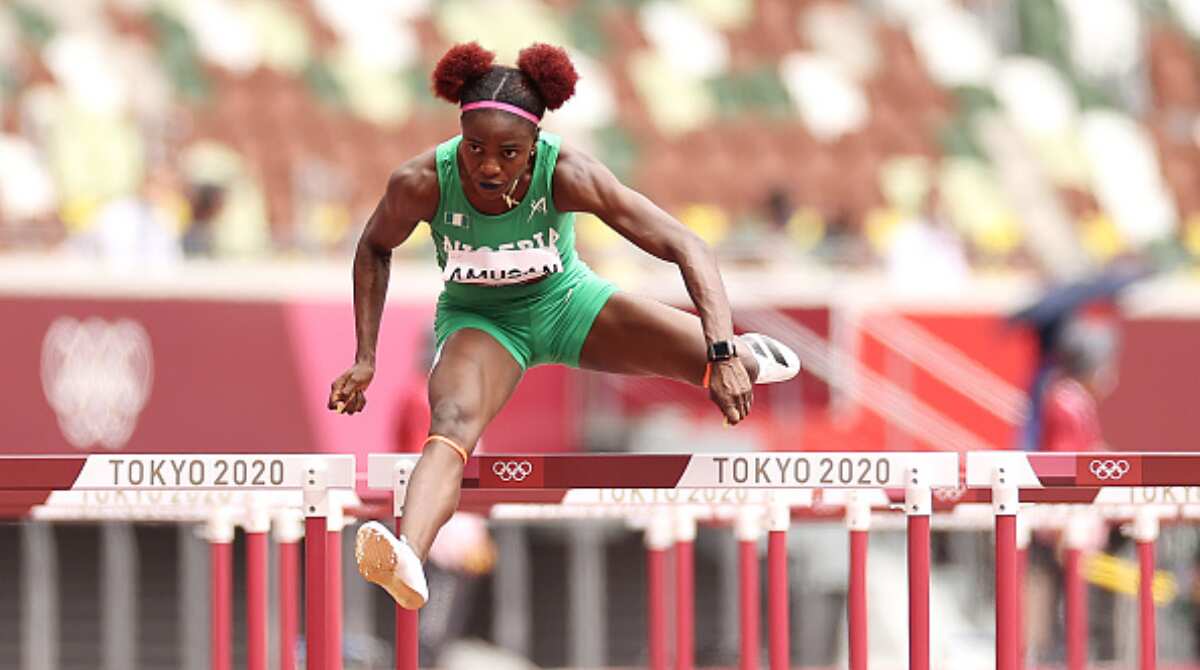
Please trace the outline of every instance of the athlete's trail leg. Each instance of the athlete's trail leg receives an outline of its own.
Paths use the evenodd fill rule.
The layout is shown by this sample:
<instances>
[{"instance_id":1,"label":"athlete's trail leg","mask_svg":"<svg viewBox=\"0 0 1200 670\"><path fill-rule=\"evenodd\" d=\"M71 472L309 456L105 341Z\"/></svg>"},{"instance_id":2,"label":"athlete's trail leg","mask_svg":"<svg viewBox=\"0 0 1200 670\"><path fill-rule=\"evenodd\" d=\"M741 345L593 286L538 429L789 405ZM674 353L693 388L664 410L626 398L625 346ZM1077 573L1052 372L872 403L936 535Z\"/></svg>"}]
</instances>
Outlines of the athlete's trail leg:
<instances>
[{"instance_id":1,"label":"athlete's trail leg","mask_svg":"<svg viewBox=\"0 0 1200 670\"><path fill-rule=\"evenodd\" d=\"M465 329L456 332L448 338L429 380L429 398L432 416L430 434L445 437L471 452L487 424L503 406L521 378L522 370L511 354L489 335L479 330ZM427 444L412 474L407 490L402 523L402 533L418 557L424 561L438 531L454 513L458 504L464 464L458 453L446 444L434 441Z\"/></svg>"}]
</instances>

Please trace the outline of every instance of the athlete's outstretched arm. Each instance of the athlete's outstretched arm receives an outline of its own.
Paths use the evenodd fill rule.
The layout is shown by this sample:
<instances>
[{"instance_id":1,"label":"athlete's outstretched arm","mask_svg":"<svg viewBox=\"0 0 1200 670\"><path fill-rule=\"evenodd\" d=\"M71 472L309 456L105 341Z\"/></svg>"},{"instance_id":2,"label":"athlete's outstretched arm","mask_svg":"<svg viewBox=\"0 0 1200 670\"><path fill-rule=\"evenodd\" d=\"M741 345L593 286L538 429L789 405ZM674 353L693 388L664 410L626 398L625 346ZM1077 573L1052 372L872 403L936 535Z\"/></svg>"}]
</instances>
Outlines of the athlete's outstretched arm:
<instances>
[{"instance_id":1,"label":"athlete's outstretched arm","mask_svg":"<svg viewBox=\"0 0 1200 670\"><path fill-rule=\"evenodd\" d=\"M356 350L355 363L332 383L328 404L329 409L351 414L361 411L366 405L365 391L374 376L378 335L388 284L392 251L409 237L420 221L429 219L436 210L439 194L434 153L430 151L409 161L391 174L385 192L367 223L357 245L353 265L354 306L356 329Z\"/></svg>"},{"instance_id":2,"label":"athlete's outstretched arm","mask_svg":"<svg viewBox=\"0 0 1200 670\"><path fill-rule=\"evenodd\" d=\"M702 239L643 195L621 183L602 163L582 152L564 146L556 166L553 193L556 207L562 211L582 211L595 214L620 234L648 253L678 266L690 297L700 316L705 340L710 343L734 338L731 310L713 251ZM713 366L711 385L714 392L737 405L743 417L748 413L751 400L751 381L742 363L736 357L727 365Z\"/></svg>"}]
</instances>

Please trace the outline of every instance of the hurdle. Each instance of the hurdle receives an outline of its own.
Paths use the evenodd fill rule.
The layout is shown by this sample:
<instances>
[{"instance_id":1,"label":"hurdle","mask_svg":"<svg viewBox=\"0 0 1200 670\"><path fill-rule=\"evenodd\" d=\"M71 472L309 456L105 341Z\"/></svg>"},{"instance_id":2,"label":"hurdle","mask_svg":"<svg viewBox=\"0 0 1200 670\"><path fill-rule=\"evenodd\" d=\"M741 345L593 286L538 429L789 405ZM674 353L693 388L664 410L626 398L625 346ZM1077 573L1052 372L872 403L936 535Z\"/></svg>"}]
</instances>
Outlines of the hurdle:
<instances>
[{"instance_id":1,"label":"hurdle","mask_svg":"<svg viewBox=\"0 0 1200 670\"><path fill-rule=\"evenodd\" d=\"M172 521L205 521L210 548L212 661L213 670L229 670L232 662L232 545L235 527L240 521L247 533L247 667L251 670L267 670L266 539L271 509L277 512L276 538L280 541L281 579L292 578L290 587L281 589L281 661L296 666L291 642L295 639L298 601L295 584L298 573L299 508L303 508L306 563L306 667L321 670L341 669L340 626L333 625L340 599L340 572L329 548L340 544L341 510L347 496L352 498L356 480L353 455L239 454L162 454L71 456L0 456L0 497L10 509L29 506L33 518L47 521L101 519Z\"/></svg>"},{"instance_id":2,"label":"hurdle","mask_svg":"<svg viewBox=\"0 0 1200 670\"><path fill-rule=\"evenodd\" d=\"M697 509L723 507L694 500L697 490L728 498L739 543L741 623L742 635L740 668L758 668L758 584L757 541L763 528L768 530L768 588L780 598L768 607L769 654L772 669L788 667L786 582L786 539L793 502L786 499L789 493L811 494L815 490L863 490L877 495L889 509L903 510L907 520L908 546L910 669L929 670L929 550L933 487L957 488L959 482L958 453L857 452L833 453L752 452L723 454L688 454L484 455L473 458L464 469L462 507L507 504L501 518L516 518L518 505L543 518L622 518L632 513L603 494L622 490L648 509L659 509L647 518L646 535L649 588L648 657L653 670L665 670L668 666L666 618L655 614L664 610L666 551L673 543L685 549L675 557L687 568ZM414 455L369 455L368 460L368 488L392 491L394 521L399 529L408 479L418 458ZM690 668L694 636L690 581L691 572L677 577L683 586L675 639L684 651L677 654L675 668ZM416 669L416 612L397 609L396 669ZM866 615L851 630L865 667ZM890 503L884 490L902 491L903 503ZM857 545L865 577L865 540ZM671 507L680 509L672 524ZM727 520L728 511L712 513ZM856 523L863 525L861 505Z\"/></svg>"},{"instance_id":3,"label":"hurdle","mask_svg":"<svg viewBox=\"0 0 1200 670\"><path fill-rule=\"evenodd\" d=\"M966 481L968 489L989 490L995 521L996 547L997 631L996 670L1017 670L1022 660L1018 657L1019 612L1015 601L1017 564L1015 515L1021 504L1051 503L1122 507L1113 516L1131 517L1133 521L1129 534L1136 543L1139 567L1139 670L1155 670L1157 663L1154 602L1152 585L1155 567L1155 546L1162 518L1181 514L1179 505L1163 505L1159 500L1137 500L1134 490L1151 487L1188 487L1200 482L1200 455L1169 453L1122 453L1118 452L1041 454L1005 452L973 452L966 454ZM1065 521L1067 595L1066 599L1068 670L1082 670L1086 664L1086 594L1081 583L1080 559L1087 517ZM999 597L1002 588L1007 597Z\"/></svg>"}]
</instances>

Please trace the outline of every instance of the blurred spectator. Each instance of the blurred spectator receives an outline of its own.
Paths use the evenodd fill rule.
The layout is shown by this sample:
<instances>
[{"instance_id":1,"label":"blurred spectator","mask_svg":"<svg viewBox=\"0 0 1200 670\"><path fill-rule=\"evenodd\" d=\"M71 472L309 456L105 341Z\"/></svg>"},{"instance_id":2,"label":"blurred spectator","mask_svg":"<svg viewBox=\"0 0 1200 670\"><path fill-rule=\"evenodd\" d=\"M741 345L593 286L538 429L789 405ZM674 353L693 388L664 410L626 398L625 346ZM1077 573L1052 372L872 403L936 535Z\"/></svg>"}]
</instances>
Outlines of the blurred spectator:
<instances>
[{"instance_id":1,"label":"blurred spectator","mask_svg":"<svg viewBox=\"0 0 1200 670\"><path fill-rule=\"evenodd\" d=\"M1075 319L1067 325L1057 342L1054 354L1055 368L1045 397L1041 438L1041 450L1075 452L1099 450L1105 448L1098 416L1098 403L1114 389L1117 379L1116 361L1117 333L1114 324L1096 319Z\"/></svg>"},{"instance_id":2,"label":"blurred spectator","mask_svg":"<svg viewBox=\"0 0 1200 670\"><path fill-rule=\"evenodd\" d=\"M100 210L91 229L82 235L75 243L87 253L93 253L116 271L135 272L148 269L164 269L174 265L181 259L182 253L178 233L186 205L179 191L175 173L167 166L156 166L148 173L137 193L112 200Z\"/></svg>"},{"instance_id":3,"label":"blurred spectator","mask_svg":"<svg viewBox=\"0 0 1200 670\"><path fill-rule=\"evenodd\" d=\"M842 267L862 267L868 264L872 258L871 252L864 237L849 211L843 208L839 208L826 218L824 236L813 250L813 255L825 262Z\"/></svg>"},{"instance_id":4,"label":"blurred spectator","mask_svg":"<svg viewBox=\"0 0 1200 670\"><path fill-rule=\"evenodd\" d=\"M150 2L117 2L0 3L0 124L9 135L0 136L0 246L49 247L62 233L86 231L101 204L137 184L144 157L175 153L185 169L198 151L221 172L220 214L181 226L185 255L254 256L274 250L311 256L342 255L393 156L435 145L456 128L425 113L431 98L421 62L434 45L475 39L510 56L535 39L566 45L583 76L579 93L549 127L588 152L621 155L619 176L688 220L737 259L778 258L776 228L741 225L763 217L761 184L785 183L795 198L788 220L789 249L842 266L861 266L877 255L900 276L915 266L919 285L928 265L891 263L944 242L940 220L905 217L918 201L878 203L873 191L890 164L923 161L940 173L944 208L974 263L986 268L1017 269L1028 255L1021 197L979 137L981 116L1006 117L1056 190L1077 189L1099 203L1077 240L1098 263L1126 253L1160 254L1162 245L1184 246L1200 263L1200 152L1187 134L1200 108L1194 40L1200 35L1200 11L1193 0L1083 0L804 2L781 0L657 0L637 3L395 0L387 2ZM188 199L219 195L201 188Z\"/></svg>"},{"instance_id":5,"label":"blurred spectator","mask_svg":"<svg viewBox=\"0 0 1200 670\"><path fill-rule=\"evenodd\" d=\"M886 257L887 270L892 284L901 289L935 289L960 286L968 278L969 272L966 255L961 238L946 215L941 205L940 192L935 188L930 191L923 211L903 222L894 233Z\"/></svg>"},{"instance_id":6,"label":"blurred spectator","mask_svg":"<svg viewBox=\"0 0 1200 670\"><path fill-rule=\"evenodd\" d=\"M1031 329L1037 341L1037 362L1029 387L1029 410L1020 438L1020 448L1027 450L1040 449L1044 444L1044 414L1047 404L1046 399L1052 384L1064 374L1064 360L1080 358L1075 352L1081 345L1075 342L1064 345L1062 341L1082 313L1089 312L1095 314L1101 311L1111 312L1117 294L1132 283L1149 276L1150 272L1137 263L1123 263L1114 265L1096 276L1050 289L1036 302L1012 315L1009 319L1010 323ZM1095 380L1097 391L1105 389L1104 376L1108 370L1097 370L1102 375Z\"/></svg>"},{"instance_id":7,"label":"blurred spectator","mask_svg":"<svg viewBox=\"0 0 1200 670\"><path fill-rule=\"evenodd\" d=\"M190 195L190 223L182 239L182 249L185 257L212 257L214 253L214 222L224 203L226 190L218 184L203 183L193 186Z\"/></svg>"},{"instance_id":8,"label":"blurred spectator","mask_svg":"<svg viewBox=\"0 0 1200 670\"><path fill-rule=\"evenodd\" d=\"M56 215L57 195L53 181L37 149L27 140L18 136L0 134L0 248L12 245L27 248L43 247L60 240L62 232Z\"/></svg>"},{"instance_id":9,"label":"blurred spectator","mask_svg":"<svg viewBox=\"0 0 1200 670\"><path fill-rule=\"evenodd\" d=\"M1115 325L1109 318L1075 317L1065 325L1055 341L1052 357L1054 367L1050 373L1041 413L1040 449L1044 451L1083 452L1106 449L1098 416L1098 403L1113 390L1117 378L1116 367L1117 333ZM1029 650L1035 660L1044 660L1052 654L1056 657L1061 652L1056 641L1063 637L1054 631L1059 624L1055 615L1062 590L1062 572L1058 553L1062 540L1061 534L1050 531L1036 532L1031 544L1026 603L1030 631ZM1111 620L1112 601L1109 597L1090 602L1091 616L1098 621ZM1096 523L1091 530L1090 549L1102 548L1109 529L1104 523Z\"/></svg>"}]
</instances>

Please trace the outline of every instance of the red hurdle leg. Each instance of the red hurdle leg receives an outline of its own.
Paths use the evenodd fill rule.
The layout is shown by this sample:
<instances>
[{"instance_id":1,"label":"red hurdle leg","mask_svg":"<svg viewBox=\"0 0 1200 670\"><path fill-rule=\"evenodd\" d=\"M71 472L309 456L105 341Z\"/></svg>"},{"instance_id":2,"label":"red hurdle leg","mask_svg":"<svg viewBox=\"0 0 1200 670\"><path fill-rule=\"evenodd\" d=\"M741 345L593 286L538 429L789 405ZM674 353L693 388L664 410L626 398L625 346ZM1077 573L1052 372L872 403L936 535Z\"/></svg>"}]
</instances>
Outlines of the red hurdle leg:
<instances>
[{"instance_id":1,"label":"red hurdle leg","mask_svg":"<svg viewBox=\"0 0 1200 670\"><path fill-rule=\"evenodd\" d=\"M1076 514L1069 519L1065 534L1064 571L1066 655L1067 670L1085 670L1087 662L1087 633L1088 623L1087 600L1087 588L1083 572L1084 551L1092 525L1091 520L1087 517Z\"/></svg>"},{"instance_id":2,"label":"red hurdle leg","mask_svg":"<svg viewBox=\"0 0 1200 670\"><path fill-rule=\"evenodd\" d=\"M1016 542L1017 552L1016 559L1017 563L1016 572L1017 606L1016 605L1018 642L1017 658L1018 670L1025 670L1027 661L1027 648L1025 616L1026 608L1025 589L1028 560L1028 548L1031 541L1031 529L1027 518L1018 513L1017 517Z\"/></svg>"},{"instance_id":3,"label":"red hurdle leg","mask_svg":"<svg viewBox=\"0 0 1200 670\"><path fill-rule=\"evenodd\" d=\"M297 670L295 647L298 634L299 604L299 543L304 529L299 516L292 510L287 510L276 517L275 538L278 547L279 623L279 670Z\"/></svg>"},{"instance_id":4,"label":"red hurdle leg","mask_svg":"<svg viewBox=\"0 0 1200 670\"><path fill-rule=\"evenodd\" d=\"M1140 572L1139 589L1140 632L1139 641L1139 670L1156 670L1156 660L1155 605L1153 595L1153 582L1155 570L1155 545L1159 530L1159 521L1154 510L1149 508L1139 508L1134 523L1133 536L1136 541Z\"/></svg>"},{"instance_id":5,"label":"red hurdle leg","mask_svg":"<svg viewBox=\"0 0 1200 670\"><path fill-rule=\"evenodd\" d=\"M417 610L409 610L401 607L397 604L395 608L395 654L396 670L417 670L419 666L419 618ZM401 529L402 516L395 516L395 532L399 534Z\"/></svg>"},{"instance_id":6,"label":"red hurdle leg","mask_svg":"<svg viewBox=\"0 0 1200 670\"><path fill-rule=\"evenodd\" d=\"M397 605L395 607L395 665L397 670L418 670L420 661L419 646L419 617L418 610L408 610ZM393 511L396 535L400 536L402 529L402 520L407 487L413 464L401 461L394 464L392 473Z\"/></svg>"},{"instance_id":7,"label":"red hurdle leg","mask_svg":"<svg viewBox=\"0 0 1200 670\"><path fill-rule=\"evenodd\" d=\"M1005 468L999 466L996 470L993 488L993 510L995 517L995 543L996 641L995 645L996 670L1017 670L1019 651L1019 618L1018 607L1017 548L1016 544L1017 530L1018 490L1010 481Z\"/></svg>"},{"instance_id":8,"label":"red hurdle leg","mask_svg":"<svg viewBox=\"0 0 1200 670\"><path fill-rule=\"evenodd\" d=\"M232 658L232 543L234 539L235 529L229 510L219 509L211 515L207 529L207 537L210 547L211 605L211 667L215 670L230 670Z\"/></svg>"},{"instance_id":9,"label":"red hurdle leg","mask_svg":"<svg viewBox=\"0 0 1200 670\"><path fill-rule=\"evenodd\" d=\"M327 635L328 611L328 586L326 569L327 548L328 544L326 516L328 512L328 496L324 464L317 462L306 468L306 485L304 490L305 520L305 571L306 625L306 670L326 670L328 661Z\"/></svg>"},{"instance_id":10,"label":"red hurdle leg","mask_svg":"<svg viewBox=\"0 0 1200 670\"><path fill-rule=\"evenodd\" d=\"M758 540L762 524L762 510L751 507L744 507L739 512L736 525L736 534L739 546L739 614L741 638L739 669L744 670L758 670L759 666L760 628L759 613L760 600L759 585Z\"/></svg>"},{"instance_id":11,"label":"red hurdle leg","mask_svg":"<svg viewBox=\"0 0 1200 670\"><path fill-rule=\"evenodd\" d=\"M930 670L929 598L930 578L930 516L932 508L932 493L925 474L917 468L909 468L907 478L905 505L907 520L910 643L909 648L909 670Z\"/></svg>"},{"instance_id":12,"label":"red hurdle leg","mask_svg":"<svg viewBox=\"0 0 1200 670\"><path fill-rule=\"evenodd\" d=\"M668 616L669 601L667 579L667 563L672 534L670 517L663 511L653 516L645 532L645 542L647 550L648 626L648 658L650 670L666 670L669 663L669 643Z\"/></svg>"},{"instance_id":13,"label":"red hurdle leg","mask_svg":"<svg viewBox=\"0 0 1200 670\"><path fill-rule=\"evenodd\" d=\"M850 536L850 547L847 608L848 624L849 670L867 670L868 666L867 561L868 542L870 519L870 507L858 492L851 492L847 508L847 524Z\"/></svg>"},{"instance_id":14,"label":"red hurdle leg","mask_svg":"<svg viewBox=\"0 0 1200 670\"><path fill-rule=\"evenodd\" d=\"M694 662L694 542L696 535L696 522L690 510L680 509L676 512L675 523L676 598L676 647L675 666L676 670L692 670Z\"/></svg>"},{"instance_id":15,"label":"red hurdle leg","mask_svg":"<svg viewBox=\"0 0 1200 670\"><path fill-rule=\"evenodd\" d=\"M246 584L247 666L248 670L267 670L268 629L267 616L267 557L268 549L267 534L270 524L269 517L265 509L252 498L252 502L247 510L247 518L244 527L246 534Z\"/></svg>"},{"instance_id":16,"label":"red hurdle leg","mask_svg":"<svg viewBox=\"0 0 1200 670\"><path fill-rule=\"evenodd\" d=\"M769 663L771 670L786 670L790 665L789 610L789 593L787 535L791 520L789 506L776 504L770 508L768 539L768 609Z\"/></svg>"},{"instance_id":17,"label":"red hurdle leg","mask_svg":"<svg viewBox=\"0 0 1200 670\"><path fill-rule=\"evenodd\" d=\"M326 527L326 518L322 516L311 516L306 518L305 547L305 588L306 620L305 628L306 642L306 670L325 670L327 665L327 608L328 584L326 578L326 556L327 552Z\"/></svg>"},{"instance_id":18,"label":"red hurdle leg","mask_svg":"<svg viewBox=\"0 0 1200 670\"><path fill-rule=\"evenodd\" d=\"M343 609L342 604L343 596L342 573L342 528L345 520L339 503L330 503L327 521L326 546L326 569L328 588L327 598L328 622L326 646L328 670L342 670L342 629Z\"/></svg>"}]
</instances>

